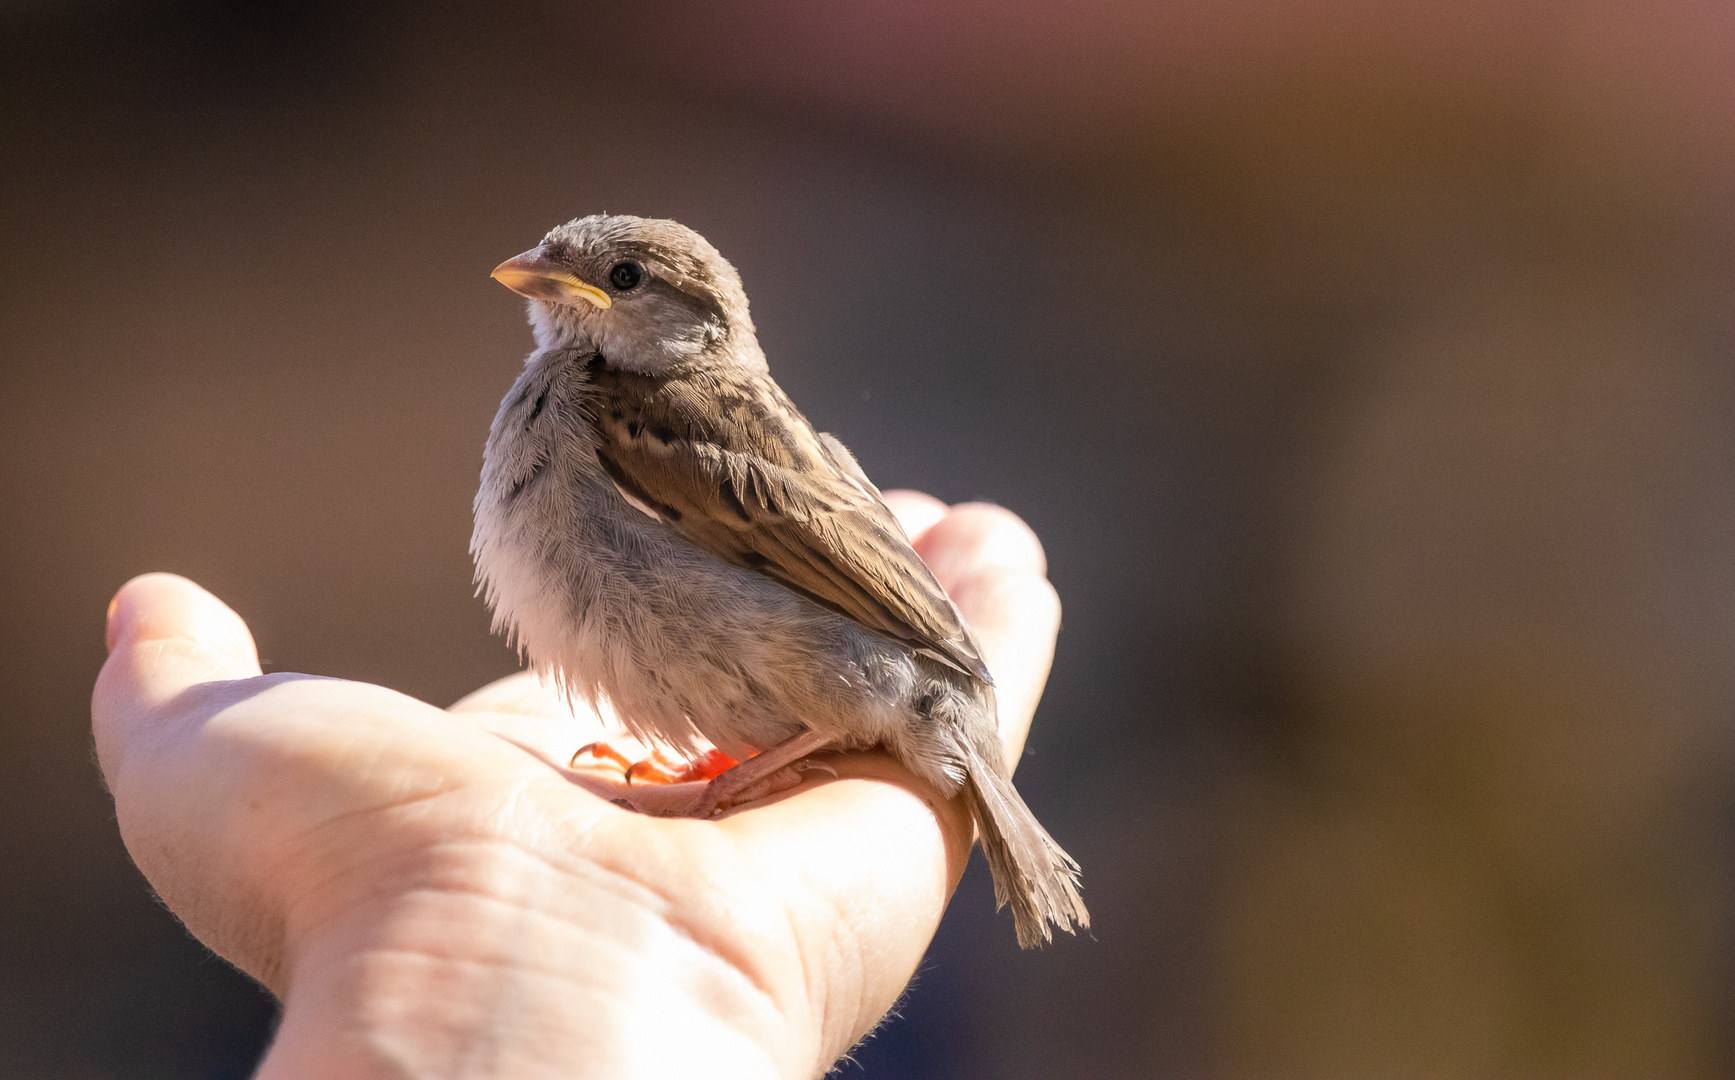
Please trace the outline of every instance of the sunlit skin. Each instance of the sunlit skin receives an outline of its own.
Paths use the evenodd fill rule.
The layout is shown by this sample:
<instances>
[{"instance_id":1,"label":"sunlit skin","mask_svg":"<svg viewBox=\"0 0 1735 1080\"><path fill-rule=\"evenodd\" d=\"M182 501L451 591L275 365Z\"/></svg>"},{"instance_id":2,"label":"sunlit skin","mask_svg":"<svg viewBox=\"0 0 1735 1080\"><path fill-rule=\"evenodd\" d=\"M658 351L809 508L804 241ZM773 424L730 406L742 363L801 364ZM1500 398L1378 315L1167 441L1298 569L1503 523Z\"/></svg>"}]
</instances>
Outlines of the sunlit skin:
<instances>
[{"instance_id":1,"label":"sunlit skin","mask_svg":"<svg viewBox=\"0 0 1735 1080\"><path fill-rule=\"evenodd\" d=\"M261 675L253 640L239 616L188 580L157 573L127 583L110 607L109 655L92 700L97 751L128 850L164 901L200 940L261 982L284 1002L283 1022L258 1074L261 1078L817 1076L881 1019L915 970L965 866L972 840L970 817L882 752L831 755L796 788L711 821L649 816L616 805L626 789L619 768L566 767L577 748L601 739L631 751L626 735L590 713L575 715L527 673L489 684L445 711L380 686L291 674ZM950 508L924 495L888 492L887 500L981 639L998 684L1007 759L1016 761L1051 661L1060 612L1037 538L1010 512L978 504Z\"/></svg>"}]
</instances>

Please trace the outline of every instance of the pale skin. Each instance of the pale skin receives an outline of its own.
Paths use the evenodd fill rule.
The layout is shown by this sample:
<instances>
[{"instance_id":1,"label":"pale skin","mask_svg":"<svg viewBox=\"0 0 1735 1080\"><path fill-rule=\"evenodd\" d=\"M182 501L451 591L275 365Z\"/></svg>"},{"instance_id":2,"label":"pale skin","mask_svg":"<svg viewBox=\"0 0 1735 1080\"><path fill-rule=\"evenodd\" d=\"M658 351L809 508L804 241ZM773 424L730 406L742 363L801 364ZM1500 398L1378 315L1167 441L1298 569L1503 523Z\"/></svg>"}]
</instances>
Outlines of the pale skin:
<instances>
[{"instance_id":1,"label":"pale skin","mask_svg":"<svg viewBox=\"0 0 1735 1080\"><path fill-rule=\"evenodd\" d=\"M376 1078L811 1077L822 1074L887 1012L916 968L969 857L972 819L883 752L831 754L796 787L709 821L649 816L615 804L628 791L618 770L566 767L576 748L599 739L633 746L597 715L573 711L528 673L504 678L444 710L376 685L261 671L248 627L224 604L186 579L153 573L127 583L110 606L107 661L92 697L96 749L127 848L161 898L201 941L267 986L283 1003L283 1022L257 1074L268 1080L372 1080ZM1011 763L1017 760L1051 662L1060 613L1037 538L1010 512L976 503L950 507L919 493L889 492L886 499L982 641L998 686L1001 731Z\"/></svg>"}]
</instances>

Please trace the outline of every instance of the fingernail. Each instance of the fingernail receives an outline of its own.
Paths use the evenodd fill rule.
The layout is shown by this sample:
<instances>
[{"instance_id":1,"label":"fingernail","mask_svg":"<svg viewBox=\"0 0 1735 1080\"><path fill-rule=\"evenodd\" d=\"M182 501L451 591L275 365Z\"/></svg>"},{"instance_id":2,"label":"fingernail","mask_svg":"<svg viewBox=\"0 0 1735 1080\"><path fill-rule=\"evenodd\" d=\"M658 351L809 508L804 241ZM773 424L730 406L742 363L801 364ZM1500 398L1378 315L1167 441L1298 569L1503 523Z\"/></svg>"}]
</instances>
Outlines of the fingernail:
<instances>
[{"instance_id":1,"label":"fingernail","mask_svg":"<svg viewBox=\"0 0 1735 1080\"><path fill-rule=\"evenodd\" d=\"M119 607L120 595L118 591L108 604L105 621L105 644L108 651L112 652L118 635L118 624L117 615Z\"/></svg>"}]
</instances>

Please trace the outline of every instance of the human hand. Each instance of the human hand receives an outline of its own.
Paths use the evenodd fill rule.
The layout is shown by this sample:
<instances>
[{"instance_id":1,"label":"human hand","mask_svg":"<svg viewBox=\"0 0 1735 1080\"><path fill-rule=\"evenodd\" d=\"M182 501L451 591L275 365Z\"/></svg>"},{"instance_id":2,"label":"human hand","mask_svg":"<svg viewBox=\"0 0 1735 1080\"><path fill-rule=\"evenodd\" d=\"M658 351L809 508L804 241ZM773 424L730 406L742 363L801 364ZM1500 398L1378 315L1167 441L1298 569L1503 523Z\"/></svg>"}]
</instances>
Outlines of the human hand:
<instances>
[{"instance_id":1,"label":"human hand","mask_svg":"<svg viewBox=\"0 0 1735 1080\"><path fill-rule=\"evenodd\" d=\"M920 959L966 863L973 836L969 814L877 750L826 757L837 777L810 771L800 786L712 821L652 817L618 807L619 780L565 765L579 745L625 737L591 712L574 712L529 673L500 679L445 711L379 686L293 674L261 675L249 630L229 608L187 580L158 573L127 583L109 610L109 656L92 697L97 750L128 850L162 899L200 940L264 984L284 1002L283 1021L257 1075L268 1078L671 1076L802 1077L822 1074L892 1006ZM1008 761L1016 761L1051 660L1060 611L1035 536L1009 512L977 504L951 508L914 493L887 493L915 544L981 637L996 678Z\"/></svg>"}]
</instances>

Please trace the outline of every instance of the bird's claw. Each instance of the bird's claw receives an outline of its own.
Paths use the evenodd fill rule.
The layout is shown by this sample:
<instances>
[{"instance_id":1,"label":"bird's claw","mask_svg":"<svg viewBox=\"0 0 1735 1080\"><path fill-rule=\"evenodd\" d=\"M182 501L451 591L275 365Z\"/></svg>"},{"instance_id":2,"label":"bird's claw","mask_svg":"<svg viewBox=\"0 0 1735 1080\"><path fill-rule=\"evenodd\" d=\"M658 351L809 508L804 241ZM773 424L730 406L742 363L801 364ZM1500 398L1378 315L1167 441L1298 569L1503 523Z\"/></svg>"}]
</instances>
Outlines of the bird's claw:
<instances>
[{"instance_id":1,"label":"bird's claw","mask_svg":"<svg viewBox=\"0 0 1735 1080\"><path fill-rule=\"evenodd\" d=\"M570 769L607 764L603 767L619 768L628 784L675 784L712 780L736 764L736 760L720 750L710 749L687 761L672 760L660 750L654 751L650 757L635 761L608 744L600 741L585 745L575 752L569 764Z\"/></svg>"}]
</instances>

